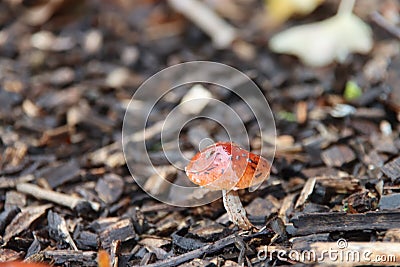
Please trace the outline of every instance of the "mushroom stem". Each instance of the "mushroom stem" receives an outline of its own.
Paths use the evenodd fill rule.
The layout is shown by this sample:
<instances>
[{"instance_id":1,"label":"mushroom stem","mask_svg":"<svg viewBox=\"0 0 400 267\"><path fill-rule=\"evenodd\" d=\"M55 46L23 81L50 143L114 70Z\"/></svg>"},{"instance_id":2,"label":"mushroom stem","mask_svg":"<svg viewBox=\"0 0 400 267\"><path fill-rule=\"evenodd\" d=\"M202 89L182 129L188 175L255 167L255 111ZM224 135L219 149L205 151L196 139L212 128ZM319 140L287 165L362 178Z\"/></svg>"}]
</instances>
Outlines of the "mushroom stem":
<instances>
[{"instance_id":1,"label":"mushroom stem","mask_svg":"<svg viewBox=\"0 0 400 267\"><path fill-rule=\"evenodd\" d=\"M254 227L248 219L246 215L246 212L241 202L237 191L233 190L228 191L226 190L222 190L223 200L224 206L229 216L229 218L234 224L238 225L241 229L246 230L248 230Z\"/></svg>"}]
</instances>

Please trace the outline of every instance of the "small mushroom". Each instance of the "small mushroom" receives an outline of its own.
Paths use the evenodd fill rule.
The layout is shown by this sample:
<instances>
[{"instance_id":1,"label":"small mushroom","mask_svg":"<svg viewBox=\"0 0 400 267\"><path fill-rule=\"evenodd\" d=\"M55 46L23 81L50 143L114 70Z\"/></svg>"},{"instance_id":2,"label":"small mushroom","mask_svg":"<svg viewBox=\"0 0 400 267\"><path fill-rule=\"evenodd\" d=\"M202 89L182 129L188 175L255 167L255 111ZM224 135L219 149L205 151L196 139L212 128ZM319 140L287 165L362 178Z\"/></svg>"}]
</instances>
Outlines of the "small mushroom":
<instances>
[{"instance_id":1,"label":"small mushroom","mask_svg":"<svg viewBox=\"0 0 400 267\"><path fill-rule=\"evenodd\" d=\"M185 169L187 175L192 182L205 188L212 190L222 190L223 200L224 206L229 216L230 220L242 229L247 230L251 229L253 226L248 219L244 208L240 200L237 190L259 185L269 174L271 167L267 160L260 156L246 150L233 143L227 142L219 142L206 148L195 155Z\"/></svg>"}]
</instances>

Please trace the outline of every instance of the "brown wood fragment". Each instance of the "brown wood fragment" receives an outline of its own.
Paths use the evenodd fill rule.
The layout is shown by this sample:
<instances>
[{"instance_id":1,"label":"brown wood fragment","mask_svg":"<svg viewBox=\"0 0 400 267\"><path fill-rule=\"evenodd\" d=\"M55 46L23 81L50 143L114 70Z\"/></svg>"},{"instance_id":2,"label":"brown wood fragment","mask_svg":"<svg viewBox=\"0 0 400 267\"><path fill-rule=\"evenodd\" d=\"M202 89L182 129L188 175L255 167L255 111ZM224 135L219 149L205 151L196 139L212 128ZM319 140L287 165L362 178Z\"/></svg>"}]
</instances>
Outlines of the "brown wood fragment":
<instances>
[{"instance_id":1,"label":"brown wood fragment","mask_svg":"<svg viewBox=\"0 0 400 267\"><path fill-rule=\"evenodd\" d=\"M363 119L355 119L351 121L351 126L358 132L363 135L368 135L366 136L373 134L378 134L379 132L379 128L376 124L369 120Z\"/></svg>"},{"instance_id":2,"label":"brown wood fragment","mask_svg":"<svg viewBox=\"0 0 400 267\"><path fill-rule=\"evenodd\" d=\"M300 124L302 124L306 122L307 118L307 102L305 101L301 101L297 103L296 110L296 114L297 122Z\"/></svg>"},{"instance_id":3,"label":"brown wood fragment","mask_svg":"<svg viewBox=\"0 0 400 267\"><path fill-rule=\"evenodd\" d=\"M22 251L18 252L10 249L4 248L0 248L0 262L4 262L20 260L24 258L23 257L24 252Z\"/></svg>"},{"instance_id":4,"label":"brown wood fragment","mask_svg":"<svg viewBox=\"0 0 400 267\"><path fill-rule=\"evenodd\" d=\"M20 212L20 208L19 208L15 206L8 209L6 209L2 212L0 214L0 234L3 234L3 232L5 228L16 215Z\"/></svg>"},{"instance_id":5,"label":"brown wood fragment","mask_svg":"<svg viewBox=\"0 0 400 267\"><path fill-rule=\"evenodd\" d=\"M114 267L118 267L119 265L119 256L121 248L121 240L113 240L111 246L110 250L111 252L111 266Z\"/></svg>"},{"instance_id":6,"label":"brown wood fragment","mask_svg":"<svg viewBox=\"0 0 400 267\"><path fill-rule=\"evenodd\" d=\"M381 169L385 175L391 179L393 181L394 181L399 178L400 178L400 157L398 157L385 164Z\"/></svg>"},{"instance_id":7,"label":"brown wood fragment","mask_svg":"<svg viewBox=\"0 0 400 267\"><path fill-rule=\"evenodd\" d=\"M347 193L356 191L360 189L360 187L359 180L349 175L345 174L340 175L340 174L336 176L325 176L317 177L317 182L323 186L325 187L334 189L337 193L342 193L346 194Z\"/></svg>"},{"instance_id":8,"label":"brown wood fragment","mask_svg":"<svg viewBox=\"0 0 400 267\"><path fill-rule=\"evenodd\" d=\"M13 188L18 184L29 182L35 180L35 177L32 175L27 175L23 176L16 178L0 177L0 189L5 188Z\"/></svg>"},{"instance_id":9,"label":"brown wood fragment","mask_svg":"<svg viewBox=\"0 0 400 267\"><path fill-rule=\"evenodd\" d=\"M356 192L352 194L344 200L344 204L347 204L348 212L351 213L362 213L368 211L374 210L377 208L378 204L378 197L376 193L369 191L364 189L359 192Z\"/></svg>"},{"instance_id":10,"label":"brown wood fragment","mask_svg":"<svg viewBox=\"0 0 400 267\"><path fill-rule=\"evenodd\" d=\"M278 213L280 206L280 202L272 196L268 195L265 199L256 197L250 204L246 206L246 210L249 216L250 221L254 222L258 220L262 222L261 224L265 223L266 218L269 218L272 214L277 213Z\"/></svg>"},{"instance_id":11,"label":"brown wood fragment","mask_svg":"<svg viewBox=\"0 0 400 267\"><path fill-rule=\"evenodd\" d=\"M32 233L34 240L29 247L25 256L25 261L32 262L38 262L34 260L36 255L40 252L41 248L41 246L36 234L34 233Z\"/></svg>"},{"instance_id":12,"label":"brown wood fragment","mask_svg":"<svg viewBox=\"0 0 400 267\"><path fill-rule=\"evenodd\" d=\"M136 235L131 219L123 219L112 224L99 233L99 238L101 243L101 247L104 248L109 248L112 246L112 242L115 240L125 241L133 239L137 236Z\"/></svg>"},{"instance_id":13,"label":"brown wood fragment","mask_svg":"<svg viewBox=\"0 0 400 267\"><path fill-rule=\"evenodd\" d=\"M77 246L80 250L87 250L94 249L98 248L98 235L89 231L81 230L78 228L82 228L78 226L75 230L73 236Z\"/></svg>"},{"instance_id":14,"label":"brown wood fragment","mask_svg":"<svg viewBox=\"0 0 400 267\"><path fill-rule=\"evenodd\" d=\"M287 224L289 223L288 216L289 218L289 213L293 210L294 202L296 195L297 194L289 194L291 195L287 195L284 199L278 214L279 218L281 218L284 223Z\"/></svg>"},{"instance_id":15,"label":"brown wood fragment","mask_svg":"<svg viewBox=\"0 0 400 267\"><path fill-rule=\"evenodd\" d=\"M398 154L398 149L395 145L394 141L391 137L387 136L383 136L379 137L375 135L372 135L370 139L371 139L371 142L375 148L377 152L386 153L396 155Z\"/></svg>"},{"instance_id":16,"label":"brown wood fragment","mask_svg":"<svg viewBox=\"0 0 400 267\"><path fill-rule=\"evenodd\" d=\"M359 214L348 214L341 212L313 213L300 215L296 218L292 218L293 225L297 228L294 235L305 235L328 232L341 231L368 230L385 230L393 228L400 228L400 212L396 211L383 211L381 212L370 212Z\"/></svg>"},{"instance_id":17,"label":"brown wood fragment","mask_svg":"<svg viewBox=\"0 0 400 267\"><path fill-rule=\"evenodd\" d=\"M356 156L354 152L348 146L344 145L336 145L327 149L322 152L321 157L324 163L328 166L341 167L345 164L350 162L356 159Z\"/></svg>"},{"instance_id":18,"label":"brown wood fragment","mask_svg":"<svg viewBox=\"0 0 400 267\"><path fill-rule=\"evenodd\" d=\"M26 195L13 190L11 191L7 191L6 195L6 199L4 207L4 209L9 209L13 207L17 207L22 208L26 205Z\"/></svg>"},{"instance_id":19,"label":"brown wood fragment","mask_svg":"<svg viewBox=\"0 0 400 267\"><path fill-rule=\"evenodd\" d=\"M226 229L222 225L206 220L206 222L202 224L196 226L189 229L189 233L194 235L206 241L214 241L220 239L221 237L226 235Z\"/></svg>"},{"instance_id":20,"label":"brown wood fragment","mask_svg":"<svg viewBox=\"0 0 400 267\"><path fill-rule=\"evenodd\" d=\"M199 259L193 259L192 261L179 265L181 267L189 267L200 266L198 267L203 266L213 266L212 262L208 261L209 260Z\"/></svg>"},{"instance_id":21,"label":"brown wood fragment","mask_svg":"<svg viewBox=\"0 0 400 267\"><path fill-rule=\"evenodd\" d=\"M144 186L144 189L151 194L156 196L159 195L164 194L168 192L171 185L171 181L172 183L176 177L177 169L173 166L159 166L161 167L157 167L157 172L150 176L146 182Z\"/></svg>"},{"instance_id":22,"label":"brown wood fragment","mask_svg":"<svg viewBox=\"0 0 400 267\"><path fill-rule=\"evenodd\" d=\"M7 172L13 172L14 169L24 165L25 156L26 156L28 148L26 144L21 142L17 142L12 146L10 146L6 148L3 154L0 158L0 170Z\"/></svg>"},{"instance_id":23,"label":"brown wood fragment","mask_svg":"<svg viewBox=\"0 0 400 267\"><path fill-rule=\"evenodd\" d=\"M189 251L203 247L206 244L198 239L197 239L190 237L183 236L178 233L181 231L178 231L171 234L173 244L181 249L185 251Z\"/></svg>"},{"instance_id":24,"label":"brown wood fragment","mask_svg":"<svg viewBox=\"0 0 400 267\"><path fill-rule=\"evenodd\" d=\"M17 185L17 191L28 194L34 196L35 198L47 200L54 203L67 207L73 210L77 209L80 205L84 203L88 203L93 210L98 211L100 208L100 204L96 202L91 201L87 201L82 198L71 196L61 193L41 188L33 184L25 183Z\"/></svg>"},{"instance_id":25,"label":"brown wood fragment","mask_svg":"<svg viewBox=\"0 0 400 267\"><path fill-rule=\"evenodd\" d=\"M48 221L49 231L49 235L54 238L58 241L59 240L63 241L69 244L73 250L77 251L78 249L69 232L67 228L67 226L66 222L63 217L62 217L58 214L57 213L50 210L47 217Z\"/></svg>"},{"instance_id":26,"label":"brown wood fragment","mask_svg":"<svg viewBox=\"0 0 400 267\"><path fill-rule=\"evenodd\" d=\"M59 162L49 167L39 170L36 174L37 177L46 179L47 182L51 188L55 188L63 184L71 181L75 179L79 176L80 170L79 164L77 160L72 160L65 163L63 162Z\"/></svg>"},{"instance_id":27,"label":"brown wood fragment","mask_svg":"<svg viewBox=\"0 0 400 267\"><path fill-rule=\"evenodd\" d=\"M13 237L17 235L23 231L28 229L32 223L42 216L46 211L48 209L53 206L51 204L47 204L45 205L39 206L26 208L24 209L19 213L17 215L6 228L5 233L3 239L6 244L12 237Z\"/></svg>"},{"instance_id":28,"label":"brown wood fragment","mask_svg":"<svg viewBox=\"0 0 400 267\"><path fill-rule=\"evenodd\" d=\"M167 238L151 237L147 237L139 241L139 244L145 246L150 246L159 248L163 246L167 245L171 243L171 240Z\"/></svg>"},{"instance_id":29,"label":"brown wood fragment","mask_svg":"<svg viewBox=\"0 0 400 267\"><path fill-rule=\"evenodd\" d=\"M383 241L390 242L400 242L400 228L396 229L396 228L394 229L389 229L386 233L383 239Z\"/></svg>"},{"instance_id":30,"label":"brown wood fragment","mask_svg":"<svg viewBox=\"0 0 400 267\"><path fill-rule=\"evenodd\" d=\"M80 266L84 263L85 266L90 267L97 267L97 252L87 251L60 250L56 250L54 251L50 250L46 250L39 253L47 260L52 261L54 265L73 266Z\"/></svg>"},{"instance_id":31,"label":"brown wood fragment","mask_svg":"<svg viewBox=\"0 0 400 267\"><path fill-rule=\"evenodd\" d=\"M145 246L147 250L151 253L155 255L158 260L163 260L170 256L173 253L167 253L164 249L151 246Z\"/></svg>"},{"instance_id":32,"label":"brown wood fragment","mask_svg":"<svg viewBox=\"0 0 400 267\"><path fill-rule=\"evenodd\" d=\"M309 178L303 188L297 201L296 200L295 209L296 209L303 205L308 199L309 197L312 193L313 192L316 181L316 180L315 176L314 178Z\"/></svg>"},{"instance_id":33,"label":"brown wood fragment","mask_svg":"<svg viewBox=\"0 0 400 267\"><path fill-rule=\"evenodd\" d=\"M105 165L113 168L124 165L125 163L125 159L122 151L121 142L115 142L111 144L103 147L93 152L88 155L88 158L93 165Z\"/></svg>"},{"instance_id":34,"label":"brown wood fragment","mask_svg":"<svg viewBox=\"0 0 400 267\"><path fill-rule=\"evenodd\" d=\"M387 195L383 195L380 199L379 204L379 208L382 210L392 210L400 208L400 193L394 193Z\"/></svg>"},{"instance_id":35,"label":"brown wood fragment","mask_svg":"<svg viewBox=\"0 0 400 267\"><path fill-rule=\"evenodd\" d=\"M115 174L108 174L103 177L104 178L99 179L96 185L95 189L98 194L99 198L107 204L111 204L118 200L123 192L124 182L120 176Z\"/></svg>"},{"instance_id":36,"label":"brown wood fragment","mask_svg":"<svg viewBox=\"0 0 400 267\"><path fill-rule=\"evenodd\" d=\"M235 262L231 260L228 260L224 262L224 267L239 267L244 265Z\"/></svg>"},{"instance_id":37,"label":"brown wood fragment","mask_svg":"<svg viewBox=\"0 0 400 267\"><path fill-rule=\"evenodd\" d=\"M65 143L70 141L70 130L71 132L69 125L65 125L49 130L45 131L39 141L39 144L42 145L51 146L58 145L61 143Z\"/></svg>"}]
</instances>

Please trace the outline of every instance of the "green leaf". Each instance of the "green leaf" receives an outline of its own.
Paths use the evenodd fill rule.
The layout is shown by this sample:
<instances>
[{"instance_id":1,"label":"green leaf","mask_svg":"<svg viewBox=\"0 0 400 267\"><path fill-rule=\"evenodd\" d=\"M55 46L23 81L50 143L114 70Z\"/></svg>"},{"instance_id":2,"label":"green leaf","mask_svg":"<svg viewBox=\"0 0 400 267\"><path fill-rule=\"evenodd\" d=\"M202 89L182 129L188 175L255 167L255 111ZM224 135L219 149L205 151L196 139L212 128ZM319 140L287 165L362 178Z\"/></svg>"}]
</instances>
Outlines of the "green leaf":
<instances>
[{"instance_id":1,"label":"green leaf","mask_svg":"<svg viewBox=\"0 0 400 267\"><path fill-rule=\"evenodd\" d=\"M356 99L360 97L362 95L362 91L360 87L357 84L357 83L351 80L346 83L346 84L343 97L348 101L351 101Z\"/></svg>"},{"instance_id":2,"label":"green leaf","mask_svg":"<svg viewBox=\"0 0 400 267\"><path fill-rule=\"evenodd\" d=\"M278 112L278 117L281 119L283 119L290 122L296 122L296 115L293 113L286 111L282 111Z\"/></svg>"}]
</instances>

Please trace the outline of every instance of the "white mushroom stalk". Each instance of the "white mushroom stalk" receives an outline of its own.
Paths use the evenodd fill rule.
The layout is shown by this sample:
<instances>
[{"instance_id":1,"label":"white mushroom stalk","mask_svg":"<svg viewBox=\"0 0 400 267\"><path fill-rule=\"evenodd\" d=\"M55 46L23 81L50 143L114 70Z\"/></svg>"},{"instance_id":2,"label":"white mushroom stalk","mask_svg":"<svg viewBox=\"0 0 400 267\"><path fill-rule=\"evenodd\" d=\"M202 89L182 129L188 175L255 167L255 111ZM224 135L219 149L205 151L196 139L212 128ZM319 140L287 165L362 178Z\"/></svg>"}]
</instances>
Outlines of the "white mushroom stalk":
<instances>
[{"instance_id":1,"label":"white mushroom stalk","mask_svg":"<svg viewBox=\"0 0 400 267\"><path fill-rule=\"evenodd\" d=\"M254 226L249 220L247 217L246 212L241 202L237 191L233 190L228 191L226 190L222 190L223 199L223 203L228 215L230 220L240 228L244 230L249 230L253 228L254 228Z\"/></svg>"}]
</instances>

